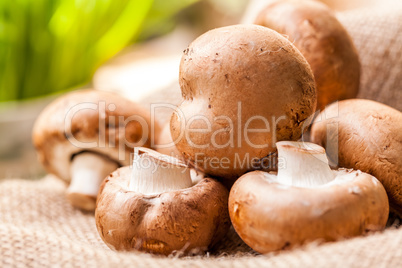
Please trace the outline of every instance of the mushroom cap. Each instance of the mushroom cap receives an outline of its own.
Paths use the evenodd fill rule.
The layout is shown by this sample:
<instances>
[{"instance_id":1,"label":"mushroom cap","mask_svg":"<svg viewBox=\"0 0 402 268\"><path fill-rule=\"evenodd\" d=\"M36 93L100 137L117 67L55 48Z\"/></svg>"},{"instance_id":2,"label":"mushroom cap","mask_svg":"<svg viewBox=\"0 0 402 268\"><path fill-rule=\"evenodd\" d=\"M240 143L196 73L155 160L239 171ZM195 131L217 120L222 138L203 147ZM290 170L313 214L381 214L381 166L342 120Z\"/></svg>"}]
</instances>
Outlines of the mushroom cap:
<instances>
[{"instance_id":1,"label":"mushroom cap","mask_svg":"<svg viewBox=\"0 0 402 268\"><path fill-rule=\"evenodd\" d=\"M357 51L350 37L345 29L335 16L331 9L324 4L317 1L282 0L271 3L264 9L260 12L255 21L256 24L262 25L270 28L288 36L290 41L300 50L309 63L313 71L316 83L317 93L317 109L322 110L328 104L332 103L333 101L356 97L359 89L360 75L360 64Z\"/></svg>"},{"instance_id":2,"label":"mushroom cap","mask_svg":"<svg viewBox=\"0 0 402 268\"><path fill-rule=\"evenodd\" d=\"M383 185L387 192L391 207L397 213L402 214L402 113L386 105L371 100L355 99L337 102L327 107L315 120L311 129L311 140L316 143L321 145L326 148L328 157L332 162L337 164L342 167L357 169L375 176Z\"/></svg>"},{"instance_id":3,"label":"mushroom cap","mask_svg":"<svg viewBox=\"0 0 402 268\"><path fill-rule=\"evenodd\" d=\"M274 31L258 25L235 25L212 30L197 38L184 52L181 62L179 80L184 100L171 118L171 131L173 140L178 140L176 146L184 157L204 172L213 176L234 179L252 168L250 164L252 159L261 159L275 152L275 142L279 140L296 140L300 138L304 123L309 121L309 116L314 113L316 104L315 84L312 72L307 62L302 55L286 38ZM215 168L209 161L215 159L224 160L229 164L224 167ZM247 140L243 132L247 129L269 129L269 131L247 132ZM188 123L182 130L182 122Z\"/></svg>"},{"instance_id":4,"label":"mushroom cap","mask_svg":"<svg viewBox=\"0 0 402 268\"><path fill-rule=\"evenodd\" d=\"M332 241L343 238L356 236L374 230L380 230L384 228L388 217L388 201L386 193L380 182L370 175L359 171L339 170L336 179L327 184L313 188L303 188L283 185L278 183L274 175L261 171L247 173L237 180L231 190L229 200L229 212L234 228L241 238L252 248L261 253L266 253L300 245L315 240Z\"/></svg>"},{"instance_id":5,"label":"mushroom cap","mask_svg":"<svg viewBox=\"0 0 402 268\"><path fill-rule=\"evenodd\" d=\"M225 187L213 179L205 178L190 188L166 192L160 194L146 195L128 190L131 171L130 167L122 167L114 172L103 182L98 196L95 216L98 232L105 243L111 248L117 250L129 251L138 250L153 253L168 255L175 251L192 252L196 250L203 251L217 242L224 236L230 225L230 221L227 208L228 192Z\"/></svg>"},{"instance_id":6,"label":"mushroom cap","mask_svg":"<svg viewBox=\"0 0 402 268\"><path fill-rule=\"evenodd\" d=\"M73 157L80 152L87 151L99 154L121 165L126 165L130 163L130 154L135 146L142 146L149 147L151 143L151 125L149 111L141 106L113 93L94 90L83 90L69 93L57 99L45 108L36 120L33 130L33 142L38 154L40 161L48 172L57 176L66 181L70 181L70 163ZM154 131L159 131L159 127L155 124Z\"/></svg>"}]
</instances>

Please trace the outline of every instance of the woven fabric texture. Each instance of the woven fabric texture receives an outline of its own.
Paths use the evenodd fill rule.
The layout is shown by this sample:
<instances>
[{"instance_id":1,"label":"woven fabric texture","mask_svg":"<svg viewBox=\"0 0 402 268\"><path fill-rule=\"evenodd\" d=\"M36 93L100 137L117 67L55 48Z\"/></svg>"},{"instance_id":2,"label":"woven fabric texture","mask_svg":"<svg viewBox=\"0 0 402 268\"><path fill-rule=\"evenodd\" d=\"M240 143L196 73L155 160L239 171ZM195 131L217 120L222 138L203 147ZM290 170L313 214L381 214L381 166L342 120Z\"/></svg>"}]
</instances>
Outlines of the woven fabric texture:
<instances>
[{"instance_id":1,"label":"woven fabric texture","mask_svg":"<svg viewBox=\"0 0 402 268\"><path fill-rule=\"evenodd\" d=\"M71 207L64 197L65 184L53 176L48 176L42 179L33 181L17 179L6 179L0 180L0 267L111 267L115 266L122 267L247 267L293 267L298 266L313 267L402 267L402 229L390 227L383 232L338 242L319 245L310 245L304 248L291 251L285 251L279 254L258 255L242 242L232 229L220 244L203 256L187 257L172 256L168 257L159 257L150 254L115 252L106 247L99 237L95 227L94 215L88 213L84 213Z\"/></svg>"},{"instance_id":2,"label":"woven fabric texture","mask_svg":"<svg viewBox=\"0 0 402 268\"><path fill-rule=\"evenodd\" d=\"M338 14L338 18L345 27L351 36L358 51L361 64L361 83L358 98L372 99L383 103L402 111L402 1L394 3L392 6L386 5L381 5L374 8L360 9L352 10L344 12Z\"/></svg>"}]
</instances>

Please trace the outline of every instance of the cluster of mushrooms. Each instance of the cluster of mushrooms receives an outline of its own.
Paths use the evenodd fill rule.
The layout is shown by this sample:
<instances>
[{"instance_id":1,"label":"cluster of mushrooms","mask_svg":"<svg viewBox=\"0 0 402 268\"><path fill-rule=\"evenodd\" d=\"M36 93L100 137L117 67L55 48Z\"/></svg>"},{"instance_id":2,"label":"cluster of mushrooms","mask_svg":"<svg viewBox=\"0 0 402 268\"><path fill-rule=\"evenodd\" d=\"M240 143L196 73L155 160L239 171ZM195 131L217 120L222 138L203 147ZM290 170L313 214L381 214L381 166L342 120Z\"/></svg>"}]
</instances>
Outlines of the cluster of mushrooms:
<instances>
[{"instance_id":1,"label":"cluster of mushrooms","mask_svg":"<svg viewBox=\"0 0 402 268\"><path fill-rule=\"evenodd\" d=\"M185 50L181 61L179 79L183 100L167 126L161 128L156 124L151 125L149 111L115 94L90 90L74 92L60 98L46 108L36 122L32 136L40 159L46 169L68 183L67 198L73 206L95 212L97 229L104 242L112 249L129 251L136 250L167 255L179 251L185 253L208 250L224 236L231 224L245 243L258 252L265 253L302 245L312 241L333 241L384 229L390 210L402 214L402 113L376 101L355 99L359 87L360 67L357 53L348 34L326 6L315 1L286 1L272 2L257 17L254 25L237 25L214 29L200 36ZM274 131L247 131L247 142L243 139L247 123L255 130L267 129L264 120L247 121L251 118L277 119ZM274 155L275 163L270 167L257 166L250 161L261 160ZM227 160L225 168L216 168L211 161L215 158ZM300 140L308 128L310 132L310 142ZM156 145L172 145L156 151ZM237 158L244 159L243 165L236 165ZM202 118L186 125L195 116ZM206 119L212 124L205 126Z\"/></svg>"}]
</instances>

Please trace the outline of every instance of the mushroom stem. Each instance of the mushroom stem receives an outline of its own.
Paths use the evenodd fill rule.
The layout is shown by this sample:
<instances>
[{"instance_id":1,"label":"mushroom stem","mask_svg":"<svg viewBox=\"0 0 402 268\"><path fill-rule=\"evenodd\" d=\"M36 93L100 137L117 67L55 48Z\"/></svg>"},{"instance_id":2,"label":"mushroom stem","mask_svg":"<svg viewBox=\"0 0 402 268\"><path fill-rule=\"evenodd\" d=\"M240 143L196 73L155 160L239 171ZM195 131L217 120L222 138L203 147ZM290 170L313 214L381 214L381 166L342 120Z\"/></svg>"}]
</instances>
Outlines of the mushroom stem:
<instances>
[{"instance_id":1,"label":"mushroom stem","mask_svg":"<svg viewBox=\"0 0 402 268\"><path fill-rule=\"evenodd\" d=\"M178 159L171 156L165 155L149 149L143 148L135 148L133 164L131 177L129 185L129 190L146 194L157 194L170 191L188 188L192 186L193 184L191 179L190 170L185 164Z\"/></svg>"},{"instance_id":2,"label":"mushroom stem","mask_svg":"<svg viewBox=\"0 0 402 268\"><path fill-rule=\"evenodd\" d=\"M328 183L334 179L335 175L332 171L329 166L327 157L325 153L325 149L316 144L307 142L300 142L283 141L276 143L278 150L279 162L277 179L279 183L293 186L310 188L313 187Z\"/></svg>"},{"instance_id":3,"label":"mushroom stem","mask_svg":"<svg viewBox=\"0 0 402 268\"><path fill-rule=\"evenodd\" d=\"M75 206L85 210L91 211L95 209L96 199L101 183L110 173L118 168L118 164L100 155L94 153L87 152L76 155L73 159L70 168L71 182L67 190L67 197L74 207Z\"/></svg>"}]
</instances>

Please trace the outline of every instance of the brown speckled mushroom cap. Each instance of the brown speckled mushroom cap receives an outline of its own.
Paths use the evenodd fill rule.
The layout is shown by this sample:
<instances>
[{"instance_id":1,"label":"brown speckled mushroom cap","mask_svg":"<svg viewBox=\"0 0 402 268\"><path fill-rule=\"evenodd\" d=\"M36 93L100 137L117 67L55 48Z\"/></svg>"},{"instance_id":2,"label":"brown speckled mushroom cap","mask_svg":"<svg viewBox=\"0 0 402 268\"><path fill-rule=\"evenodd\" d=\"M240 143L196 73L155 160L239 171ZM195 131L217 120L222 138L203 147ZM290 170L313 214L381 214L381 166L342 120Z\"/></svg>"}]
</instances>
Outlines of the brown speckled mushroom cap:
<instances>
[{"instance_id":1,"label":"brown speckled mushroom cap","mask_svg":"<svg viewBox=\"0 0 402 268\"><path fill-rule=\"evenodd\" d=\"M387 192L391 206L397 213L402 214L402 113L386 105L374 101L361 99L354 99L352 100L346 100L335 103L329 106L316 118L311 130L311 137L312 141L326 147L328 158L334 163L342 167L357 169L375 176L384 186Z\"/></svg>"},{"instance_id":2,"label":"brown speckled mushroom cap","mask_svg":"<svg viewBox=\"0 0 402 268\"><path fill-rule=\"evenodd\" d=\"M132 169L128 167L122 167L114 172L104 181L99 193L95 215L98 232L105 243L111 248L117 250L130 251L137 250L154 253L168 255L176 251L181 251L185 253L203 251L221 239L228 229L230 224L227 208L228 192L221 184L211 178L205 178L193 186L189 188L156 194L145 195L128 189Z\"/></svg>"},{"instance_id":3,"label":"brown speckled mushroom cap","mask_svg":"<svg viewBox=\"0 0 402 268\"><path fill-rule=\"evenodd\" d=\"M40 161L48 172L52 173L66 181L70 181L70 163L73 157L80 152L87 151L101 155L121 165L126 165L130 162L130 158L134 145L139 145L149 147L151 143L151 128L149 111L142 107L116 94L92 90L83 90L66 94L47 106L37 119L33 131L33 143L37 150ZM99 137L101 132L104 137Z\"/></svg>"},{"instance_id":4,"label":"brown speckled mushroom cap","mask_svg":"<svg viewBox=\"0 0 402 268\"><path fill-rule=\"evenodd\" d=\"M299 51L284 37L276 32L265 27L254 25L233 25L212 30L198 37L184 52L180 66L179 82L184 100L171 118L171 131L173 140L178 140L176 146L185 158L207 174L228 179L236 179L250 169L252 160L263 158L275 152L274 132L277 140L296 140L300 138L304 124L315 110L316 102L315 84L312 72L307 62ZM214 159L227 162L226 167L220 168L214 167L209 161ZM247 133L249 144L244 137L244 131L246 127L253 130L257 129L266 131L251 131ZM182 125L184 121L188 124L184 130Z\"/></svg>"},{"instance_id":5,"label":"brown speckled mushroom cap","mask_svg":"<svg viewBox=\"0 0 402 268\"><path fill-rule=\"evenodd\" d=\"M309 63L313 71L316 82L317 92L317 109L322 109L333 101L356 97L359 89L360 75L360 66L358 54L350 37L347 32L341 24L336 18L333 12L325 4L316 1L282 0L272 2L264 9L259 14L255 21L256 24L262 25L277 31L282 34L286 35L302 53Z\"/></svg>"},{"instance_id":6,"label":"brown speckled mushroom cap","mask_svg":"<svg viewBox=\"0 0 402 268\"><path fill-rule=\"evenodd\" d=\"M304 188L285 185L278 183L275 175L260 171L251 172L244 175L236 181L230 193L229 204L229 211L234 228L239 235L247 244L258 252L265 253L292 247L316 240L323 241L331 241L363 234L369 231L380 230L384 228L388 217L388 201L385 190L379 181L370 175L359 171L341 170L335 171L338 177L330 183L311 188Z\"/></svg>"}]
</instances>

